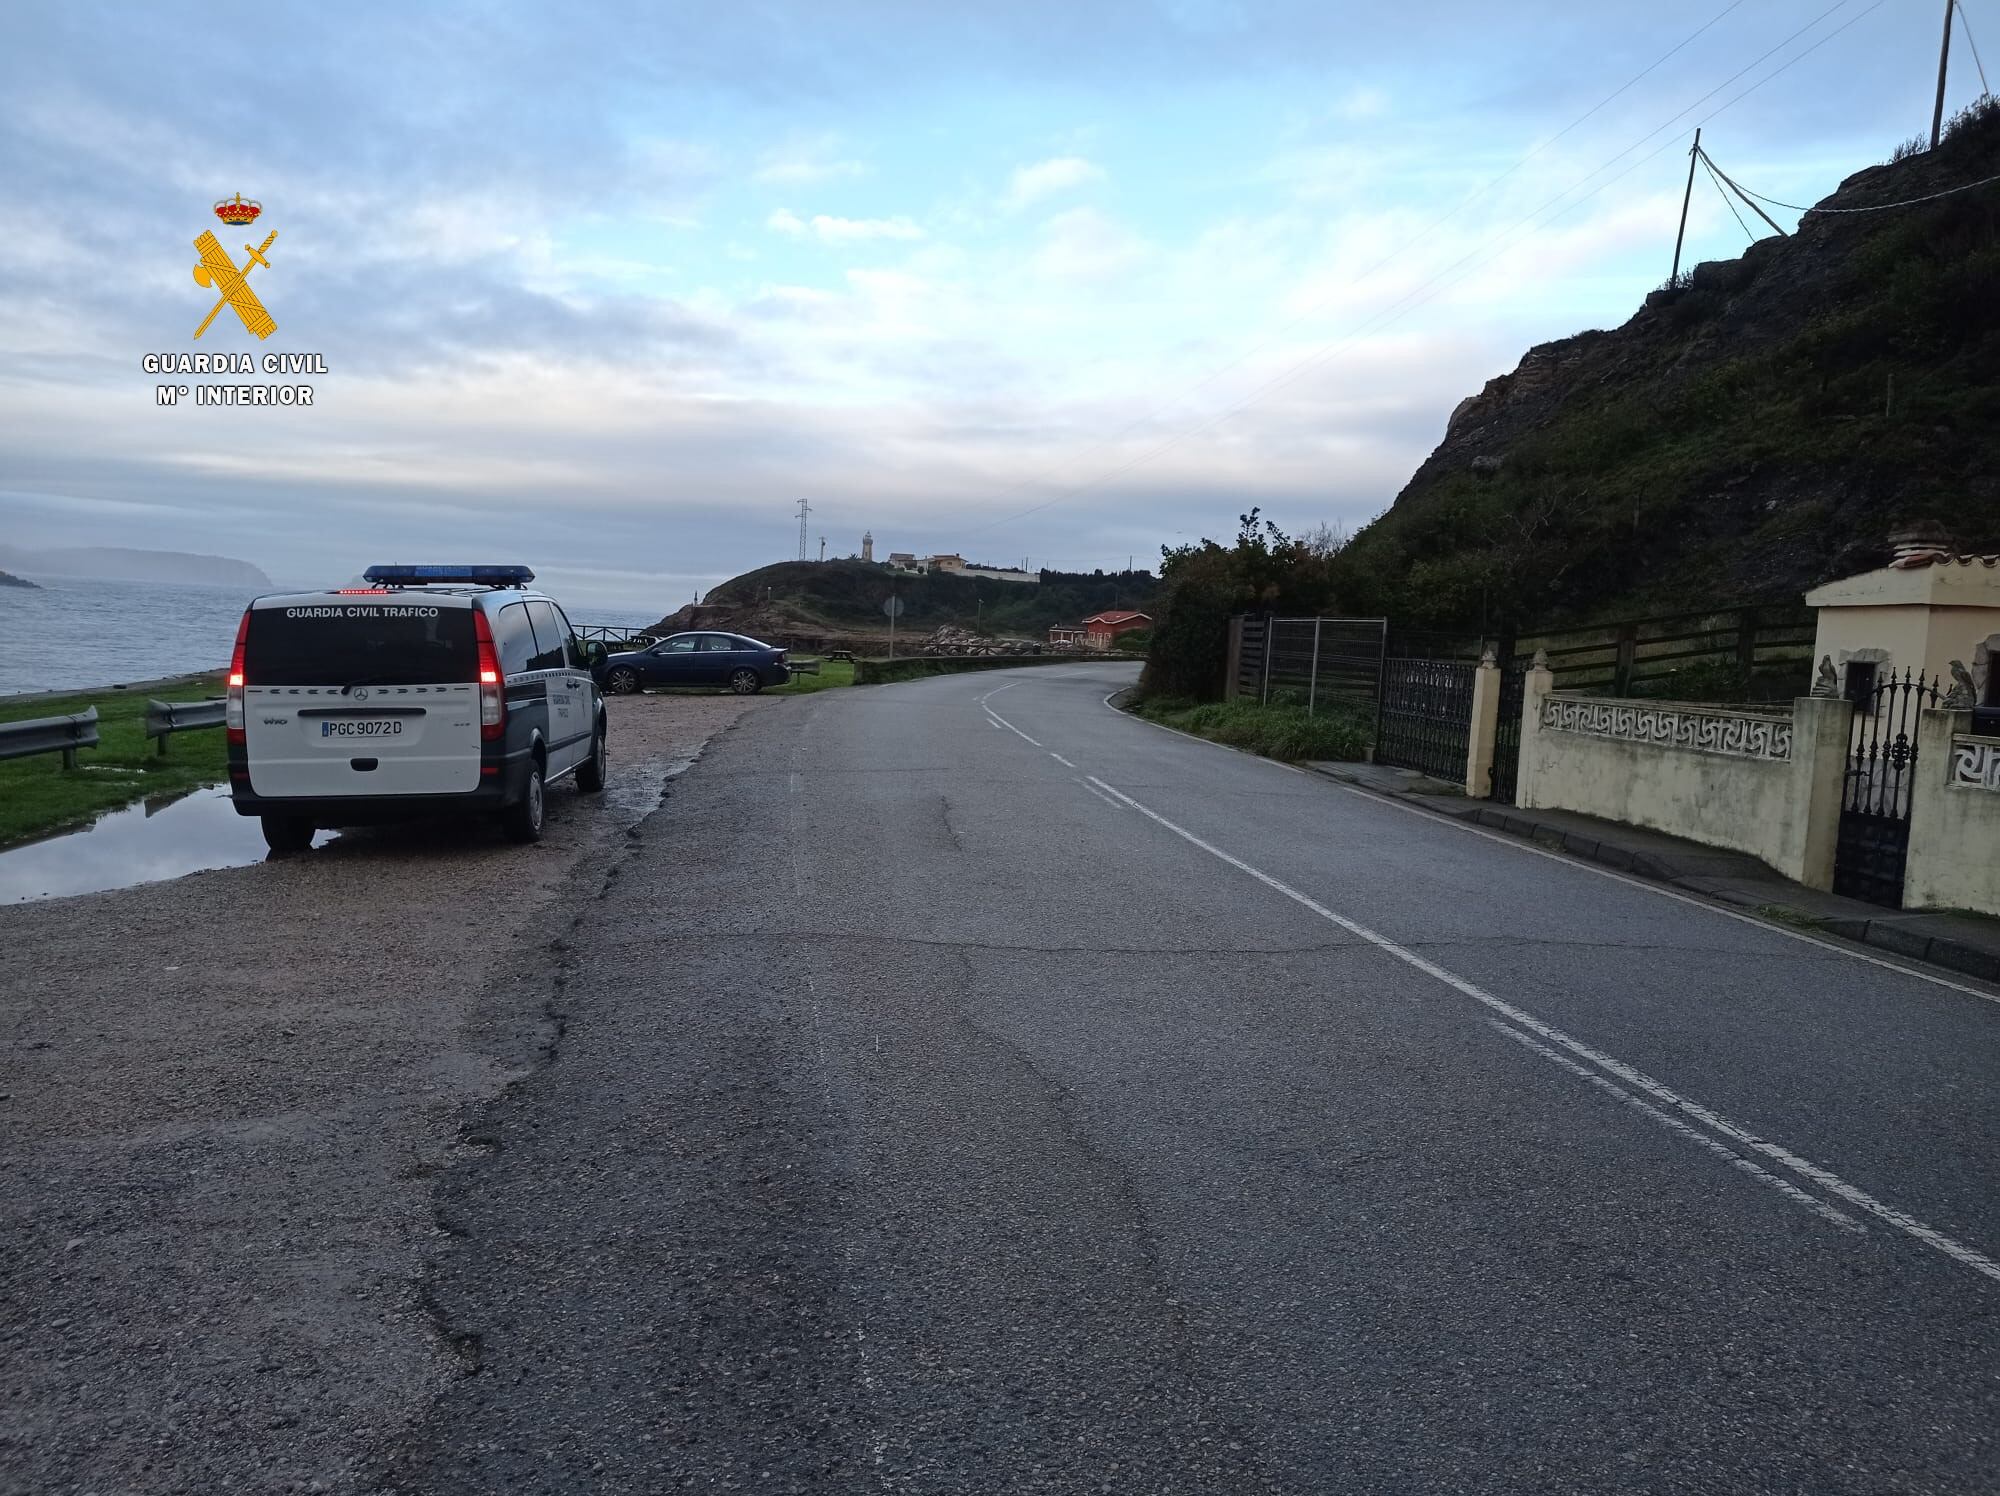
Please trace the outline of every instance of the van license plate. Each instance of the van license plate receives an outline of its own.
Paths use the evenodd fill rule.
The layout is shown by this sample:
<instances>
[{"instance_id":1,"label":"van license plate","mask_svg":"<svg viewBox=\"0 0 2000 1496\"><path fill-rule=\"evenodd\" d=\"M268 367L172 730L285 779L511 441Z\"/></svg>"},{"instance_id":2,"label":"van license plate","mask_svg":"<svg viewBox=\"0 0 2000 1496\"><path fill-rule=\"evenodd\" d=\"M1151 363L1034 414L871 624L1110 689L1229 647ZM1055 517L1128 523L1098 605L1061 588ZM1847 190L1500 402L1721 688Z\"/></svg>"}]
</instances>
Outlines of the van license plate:
<instances>
[{"instance_id":1,"label":"van license plate","mask_svg":"<svg viewBox=\"0 0 2000 1496\"><path fill-rule=\"evenodd\" d=\"M378 719L356 718L321 719L320 726L322 738L375 738L402 735L404 722L398 718Z\"/></svg>"}]
</instances>

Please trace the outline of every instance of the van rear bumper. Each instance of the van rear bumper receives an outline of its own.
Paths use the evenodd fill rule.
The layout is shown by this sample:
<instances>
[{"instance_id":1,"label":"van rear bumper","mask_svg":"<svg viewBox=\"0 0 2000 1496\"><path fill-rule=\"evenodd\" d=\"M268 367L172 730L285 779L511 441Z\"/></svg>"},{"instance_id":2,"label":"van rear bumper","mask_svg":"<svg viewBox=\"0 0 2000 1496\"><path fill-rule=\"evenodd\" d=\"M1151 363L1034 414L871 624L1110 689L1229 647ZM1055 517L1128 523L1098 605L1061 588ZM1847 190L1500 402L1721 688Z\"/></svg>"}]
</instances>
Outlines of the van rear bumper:
<instances>
[{"instance_id":1,"label":"van rear bumper","mask_svg":"<svg viewBox=\"0 0 2000 1496\"><path fill-rule=\"evenodd\" d=\"M449 814L495 812L517 802L524 792L532 755L525 750L491 764L492 774L482 771L480 787L467 792L420 795L300 797L258 795L251 787L247 762L242 747L232 744L229 755L230 797L239 816L281 815L306 819L323 828L380 824Z\"/></svg>"}]
</instances>

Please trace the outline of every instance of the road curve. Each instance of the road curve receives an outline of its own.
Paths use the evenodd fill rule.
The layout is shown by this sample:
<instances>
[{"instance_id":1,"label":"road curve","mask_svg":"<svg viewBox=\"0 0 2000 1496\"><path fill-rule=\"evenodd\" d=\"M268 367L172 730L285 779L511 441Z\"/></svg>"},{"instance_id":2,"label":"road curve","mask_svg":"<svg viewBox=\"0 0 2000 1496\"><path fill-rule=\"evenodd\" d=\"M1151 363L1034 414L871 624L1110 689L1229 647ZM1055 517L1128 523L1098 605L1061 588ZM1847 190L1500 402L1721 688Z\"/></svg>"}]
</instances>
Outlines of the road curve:
<instances>
[{"instance_id":1,"label":"road curve","mask_svg":"<svg viewBox=\"0 0 2000 1496\"><path fill-rule=\"evenodd\" d=\"M378 1470L393 1491L1402 1492L1991 1492L2000 1482L2000 1004L1972 983L1944 984L1130 719L1102 704L1130 667L1078 665L975 674L814 696L747 720L690 772L571 940L556 1059L494 1106L475 1130L486 1151L441 1182L441 1217L458 1240L429 1296L475 1363Z\"/></svg>"}]
</instances>

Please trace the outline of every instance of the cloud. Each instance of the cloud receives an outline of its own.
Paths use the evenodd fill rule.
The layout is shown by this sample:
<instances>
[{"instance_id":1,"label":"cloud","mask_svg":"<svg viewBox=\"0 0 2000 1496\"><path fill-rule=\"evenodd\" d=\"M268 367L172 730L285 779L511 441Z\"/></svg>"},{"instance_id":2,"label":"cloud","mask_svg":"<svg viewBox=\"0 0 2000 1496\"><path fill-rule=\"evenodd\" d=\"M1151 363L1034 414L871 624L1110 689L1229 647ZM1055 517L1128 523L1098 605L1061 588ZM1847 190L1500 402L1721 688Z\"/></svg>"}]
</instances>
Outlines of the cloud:
<instances>
[{"instance_id":1,"label":"cloud","mask_svg":"<svg viewBox=\"0 0 2000 1496\"><path fill-rule=\"evenodd\" d=\"M1388 112L1389 96L1385 89L1369 86L1361 86L1350 90L1336 105L1335 112L1339 118L1349 121L1360 121L1378 118Z\"/></svg>"},{"instance_id":2,"label":"cloud","mask_svg":"<svg viewBox=\"0 0 2000 1496\"><path fill-rule=\"evenodd\" d=\"M1012 175L1005 203L1010 210L1018 210L1054 193L1074 188L1104 177L1103 170L1081 156L1064 156L1017 168Z\"/></svg>"},{"instance_id":3,"label":"cloud","mask_svg":"<svg viewBox=\"0 0 2000 1496\"><path fill-rule=\"evenodd\" d=\"M1044 225L1042 244L1032 260L1038 273L1060 280L1099 280L1131 270L1146 256L1147 246L1136 234L1095 209L1084 207L1057 214Z\"/></svg>"},{"instance_id":4,"label":"cloud","mask_svg":"<svg viewBox=\"0 0 2000 1496\"><path fill-rule=\"evenodd\" d=\"M841 154L839 138L829 134L794 141L764 153L752 179L759 184L786 186L812 185L863 176L868 169L863 162Z\"/></svg>"},{"instance_id":5,"label":"cloud","mask_svg":"<svg viewBox=\"0 0 2000 1496\"><path fill-rule=\"evenodd\" d=\"M827 244L842 244L881 240L913 241L926 237L923 228L905 216L873 219L856 219L820 214L806 220L789 210L780 208L766 219L767 227L790 236L812 235Z\"/></svg>"}]
</instances>

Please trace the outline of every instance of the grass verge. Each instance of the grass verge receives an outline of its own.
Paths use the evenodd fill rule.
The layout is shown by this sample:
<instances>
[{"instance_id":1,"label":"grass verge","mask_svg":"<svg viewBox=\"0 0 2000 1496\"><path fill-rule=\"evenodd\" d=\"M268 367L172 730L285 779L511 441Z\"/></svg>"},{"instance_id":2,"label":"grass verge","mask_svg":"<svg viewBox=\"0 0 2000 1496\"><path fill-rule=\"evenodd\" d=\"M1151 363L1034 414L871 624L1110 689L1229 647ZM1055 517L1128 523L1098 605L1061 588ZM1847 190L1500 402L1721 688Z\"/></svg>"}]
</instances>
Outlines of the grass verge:
<instances>
[{"instance_id":1,"label":"grass verge","mask_svg":"<svg viewBox=\"0 0 2000 1496\"><path fill-rule=\"evenodd\" d=\"M817 674L794 674L785 685L768 689L768 694L809 694L816 691L853 685L855 681L855 665L853 661L824 660Z\"/></svg>"},{"instance_id":2,"label":"grass verge","mask_svg":"<svg viewBox=\"0 0 2000 1496\"><path fill-rule=\"evenodd\" d=\"M98 815L147 796L191 789L226 778L226 744L220 729L171 735L166 757L158 756L156 743L143 735L147 699L178 701L213 699L223 693L219 676L190 683L125 692L106 690L0 706L0 722L78 713L95 704L99 714L100 747L78 752L78 770L64 771L59 753L0 762L0 848L88 821Z\"/></svg>"},{"instance_id":3,"label":"grass verge","mask_svg":"<svg viewBox=\"0 0 2000 1496\"><path fill-rule=\"evenodd\" d=\"M856 661L855 683L865 685L888 683L937 675L1047 665L1114 662L1139 658L1115 653L1092 654L999 655L989 656L910 656L893 659L867 658Z\"/></svg>"},{"instance_id":4,"label":"grass verge","mask_svg":"<svg viewBox=\"0 0 2000 1496\"><path fill-rule=\"evenodd\" d=\"M1369 723L1361 716L1339 708L1325 709L1309 714L1303 706L1263 705L1254 702L1198 703L1175 697L1141 698L1129 707L1135 714L1165 726L1283 761L1359 761L1366 758L1371 736Z\"/></svg>"}]
</instances>

